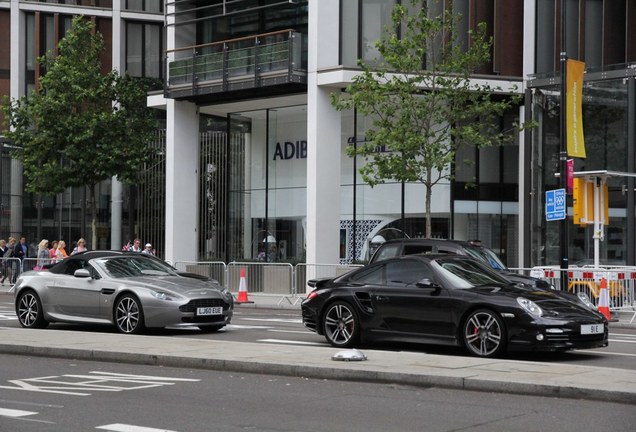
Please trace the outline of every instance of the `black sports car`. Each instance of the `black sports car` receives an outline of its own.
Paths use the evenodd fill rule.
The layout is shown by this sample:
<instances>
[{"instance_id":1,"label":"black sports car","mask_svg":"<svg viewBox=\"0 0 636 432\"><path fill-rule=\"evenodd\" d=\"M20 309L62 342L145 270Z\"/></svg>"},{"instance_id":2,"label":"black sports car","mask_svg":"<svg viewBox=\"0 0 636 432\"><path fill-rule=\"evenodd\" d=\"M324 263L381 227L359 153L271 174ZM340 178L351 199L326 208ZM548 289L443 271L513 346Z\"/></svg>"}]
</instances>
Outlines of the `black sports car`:
<instances>
[{"instance_id":1,"label":"black sports car","mask_svg":"<svg viewBox=\"0 0 636 432\"><path fill-rule=\"evenodd\" d=\"M333 279L312 280L307 283L314 289L302 303L303 325L324 337L334 347L353 347L363 343L386 341L464 346L473 355L483 357L497 356L508 350L536 350L551 351L603 347L608 345L607 321L584 294L575 295L558 291L538 289L512 283L485 265L471 258L457 255L409 255L378 262Z\"/></svg>"}]
</instances>

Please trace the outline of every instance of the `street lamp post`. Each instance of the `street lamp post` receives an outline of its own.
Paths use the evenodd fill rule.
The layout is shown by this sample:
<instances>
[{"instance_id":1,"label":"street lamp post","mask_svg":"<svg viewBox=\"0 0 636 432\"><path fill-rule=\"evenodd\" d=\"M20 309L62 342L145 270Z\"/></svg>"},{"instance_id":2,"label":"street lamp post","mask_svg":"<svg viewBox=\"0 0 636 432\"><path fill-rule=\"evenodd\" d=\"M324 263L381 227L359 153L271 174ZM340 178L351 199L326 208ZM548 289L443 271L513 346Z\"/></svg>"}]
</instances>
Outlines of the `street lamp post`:
<instances>
[{"instance_id":1,"label":"street lamp post","mask_svg":"<svg viewBox=\"0 0 636 432\"><path fill-rule=\"evenodd\" d=\"M561 0L560 4L561 40L560 66L561 70L560 95L560 143L559 166L560 173L559 180L560 188L567 190L567 135L566 112L566 96L567 86L566 81L567 67L566 22L566 16L565 12L566 0ZM566 206L566 217L560 221L559 229L560 233L560 247L561 291L567 291L568 287L568 269L569 265L568 248L567 203Z\"/></svg>"}]
</instances>

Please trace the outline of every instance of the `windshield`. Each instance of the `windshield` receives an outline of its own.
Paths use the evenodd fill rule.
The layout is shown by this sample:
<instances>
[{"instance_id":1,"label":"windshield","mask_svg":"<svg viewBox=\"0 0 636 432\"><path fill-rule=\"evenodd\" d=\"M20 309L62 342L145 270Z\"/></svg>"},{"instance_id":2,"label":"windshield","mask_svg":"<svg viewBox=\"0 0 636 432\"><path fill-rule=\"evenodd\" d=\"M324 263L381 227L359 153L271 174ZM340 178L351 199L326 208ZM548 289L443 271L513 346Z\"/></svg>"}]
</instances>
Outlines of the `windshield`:
<instances>
[{"instance_id":1,"label":"windshield","mask_svg":"<svg viewBox=\"0 0 636 432\"><path fill-rule=\"evenodd\" d=\"M467 255L486 263L496 270L506 270L506 267L496 254L491 250L486 248L468 247L464 250L466 250Z\"/></svg>"},{"instance_id":2,"label":"windshield","mask_svg":"<svg viewBox=\"0 0 636 432\"><path fill-rule=\"evenodd\" d=\"M111 278L125 278L147 276L172 276L177 275L173 268L158 260L147 258L140 256L126 256L124 257L118 257L104 258L96 260L100 265L108 274Z\"/></svg>"},{"instance_id":3,"label":"windshield","mask_svg":"<svg viewBox=\"0 0 636 432\"><path fill-rule=\"evenodd\" d=\"M433 263L440 271L445 278L448 279L455 288L466 289L481 286L498 286L502 285L506 286L511 283L497 274L487 267L475 261L464 259L460 260L455 259L451 260L438 260Z\"/></svg>"}]
</instances>

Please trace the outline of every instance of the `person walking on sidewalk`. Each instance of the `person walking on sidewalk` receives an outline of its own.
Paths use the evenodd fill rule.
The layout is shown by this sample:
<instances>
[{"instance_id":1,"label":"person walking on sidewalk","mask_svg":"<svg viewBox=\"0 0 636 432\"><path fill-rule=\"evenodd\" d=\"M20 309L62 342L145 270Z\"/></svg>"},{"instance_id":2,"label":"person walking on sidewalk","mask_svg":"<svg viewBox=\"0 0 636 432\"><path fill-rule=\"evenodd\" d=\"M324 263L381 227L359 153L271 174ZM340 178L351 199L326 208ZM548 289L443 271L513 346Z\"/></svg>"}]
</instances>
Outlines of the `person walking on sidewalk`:
<instances>
[{"instance_id":1,"label":"person walking on sidewalk","mask_svg":"<svg viewBox=\"0 0 636 432\"><path fill-rule=\"evenodd\" d=\"M9 253L9 249L8 248L5 240L4 239L0 239L0 261L2 261L2 264L0 266L0 273L1 279L0 284L3 285L7 274L7 260L4 256Z\"/></svg>"}]
</instances>

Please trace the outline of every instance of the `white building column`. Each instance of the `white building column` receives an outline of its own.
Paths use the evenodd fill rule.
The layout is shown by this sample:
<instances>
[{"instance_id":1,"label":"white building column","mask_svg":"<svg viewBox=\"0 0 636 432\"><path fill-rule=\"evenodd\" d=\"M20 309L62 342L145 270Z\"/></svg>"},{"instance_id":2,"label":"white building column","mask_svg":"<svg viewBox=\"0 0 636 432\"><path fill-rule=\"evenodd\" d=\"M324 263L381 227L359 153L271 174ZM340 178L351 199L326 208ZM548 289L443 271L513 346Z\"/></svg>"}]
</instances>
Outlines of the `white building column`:
<instances>
[{"instance_id":1,"label":"white building column","mask_svg":"<svg viewBox=\"0 0 636 432\"><path fill-rule=\"evenodd\" d=\"M111 250L118 250L123 246L122 237L123 199L123 187L117 176L112 176L111 182ZM113 29L112 34L112 68L122 74L125 72L122 66L124 62L122 55L124 51L123 46L125 40L125 36L122 32L123 28L121 17L121 2L113 1L112 20Z\"/></svg>"},{"instance_id":2,"label":"white building column","mask_svg":"<svg viewBox=\"0 0 636 432\"><path fill-rule=\"evenodd\" d=\"M11 42L10 46L15 48L10 50L10 95L11 99L18 99L24 96L25 83L26 55L26 42L23 36L26 25L25 15L20 10L19 0L11 0L10 9L10 19L11 25L10 34ZM10 204L11 213L9 235L19 239L23 229L23 168L22 163L15 159L11 159L11 178L10 189L11 193Z\"/></svg>"},{"instance_id":3,"label":"white building column","mask_svg":"<svg viewBox=\"0 0 636 432\"><path fill-rule=\"evenodd\" d=\"M196 261L198 257L198 190L199 118L197 105L189 102L184 102L167 99L166 158L166 215L165 238L165 259L173 263L177 261Z\"/></svg>"},{"instance_id":4,"label":"white building column","mask_svg":"<svg viewBox=\"0 0 636 432\"><path fill-rule=\"evenodd\" d=\"M309 5L308 101L307 112L307 202L306 263L311 264L339 264L340 221L341 145L341 114L331 106L329 94L337 89L318 86L318 74L321 69L338 65L339 18L338 20L339 0L310 0Z\"/></svg>"}]
</instances>

